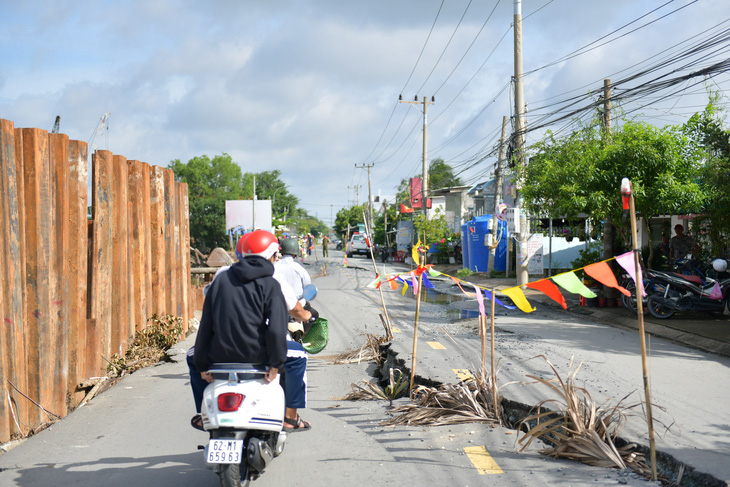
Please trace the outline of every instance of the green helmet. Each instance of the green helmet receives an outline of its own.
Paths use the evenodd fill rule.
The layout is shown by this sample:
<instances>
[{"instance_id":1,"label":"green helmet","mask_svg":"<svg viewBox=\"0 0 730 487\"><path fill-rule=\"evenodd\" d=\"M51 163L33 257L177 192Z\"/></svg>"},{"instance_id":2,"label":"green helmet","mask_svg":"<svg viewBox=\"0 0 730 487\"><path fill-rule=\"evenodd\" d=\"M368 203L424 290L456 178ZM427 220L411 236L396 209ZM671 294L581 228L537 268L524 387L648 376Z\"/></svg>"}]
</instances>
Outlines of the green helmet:
<instances>
[{"instance_id":1,"label":"green helmet","mask_svg":"<svg viewBox=\"0 0 730 487\"><path fill-rule=\"evenodd\" d=\"M295 256L299 254L299 245L297 240L291 238L287 238L282 241L281 246L281 251L282 255L287 254Z\"/></svg>"}]
</instances>

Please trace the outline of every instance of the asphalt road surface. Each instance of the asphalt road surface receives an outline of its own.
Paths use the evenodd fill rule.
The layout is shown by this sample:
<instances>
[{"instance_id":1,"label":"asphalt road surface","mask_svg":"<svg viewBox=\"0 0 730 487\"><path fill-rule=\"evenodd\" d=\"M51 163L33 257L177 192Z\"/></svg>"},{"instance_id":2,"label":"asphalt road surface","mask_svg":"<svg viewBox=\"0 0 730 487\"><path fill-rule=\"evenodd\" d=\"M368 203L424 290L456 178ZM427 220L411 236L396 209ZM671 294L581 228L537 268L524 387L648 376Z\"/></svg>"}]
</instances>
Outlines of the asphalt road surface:
<instances>
[{"instance_id":1,"label":"asphalt road surface","mask_svg":"<svg viewBox=\"0 0 730 487\"><path fill-rule=\"evenodd\" d=\"M308 407L299 413L314 426L311 431L290 434L285 450L253 484L257 487L421 485L469 486L600 485L656 485L631 473L548 458L538 453L540 444L518 453L518 431L479 424L433 427L386 427L379 423L389 417L387 401L343 401L352 384L372 377L376 367L371 362L333 365L330 357L365 345L365 334L382 335L380 291L365 287L375 277L370 261L360 257L350 258L348 268L342 266L343 253L331 251L324 274L324 260L305 264L320 292L313 304L330 323L330 345L319 355L310 357L308 372ZM207 435L188 426L194 410L183 352L194 342L194 334L174 348L173 361L136 372L61 421L0 456L0 486L218 486L217 476L206 468L198 446L206 443ZM531 405L550 397L549 391L528 383L526 373L551 378L552 372L542 354L567 378L571 362L582 365L576 377L597 402L625 400L628 405L644 399L638 336L633 332L601 325L539 306L532 314L496 309L498 379L503 397ZM730 393L728 386L730 359L653 339L649 342L652 403L657 423L657 448L689 466L727 482L730 478ZM467 303L458 302L448 306L423 302L419 321L417 375L445 383L457 383L460 371L477 369L481 351L474 318L453 319ZM411 366L415 300L388 289L383 291L390 317L396 329L392 349ZM646 420L639 415L629 418L622 436L648 446ZM440 290L454 292L448 279L434 281Z\"/></svg>"}]
</instances>

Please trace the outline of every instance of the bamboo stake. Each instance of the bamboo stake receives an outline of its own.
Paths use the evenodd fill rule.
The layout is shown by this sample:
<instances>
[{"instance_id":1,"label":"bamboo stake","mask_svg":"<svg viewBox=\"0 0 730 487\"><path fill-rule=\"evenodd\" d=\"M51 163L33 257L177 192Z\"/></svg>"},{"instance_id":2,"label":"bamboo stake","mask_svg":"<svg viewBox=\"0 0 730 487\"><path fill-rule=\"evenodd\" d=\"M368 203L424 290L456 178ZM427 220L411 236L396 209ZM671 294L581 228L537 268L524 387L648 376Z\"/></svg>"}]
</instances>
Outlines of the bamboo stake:
<instances>
[{"instance_id":1,"label":"bamboo stake","mask_svg":"<svg viewBox=\"0 0 730 487\"><path fill-rule=\"evenodd\" d=\"M378 287L378 289L380 294L381 304L384 312L387 325L386 327L387 337L388 340L392 340L393 338L391 322L389 316L385 302L382 287L382 285ZM370 255L374 270L376 276L379 275L375 260L373 253L373 245L370 245ZM365 212L363 209L363 217L365 224L366 234L371 235L365 216Z\"/></svg>"},{"instance_id":2,"label":"bamboo stake","mask_svg":"<svg viewBox=\"0 0 730 487\"><path fill-rule=\"evenodd\" d=\"M632 240L632 246L634 254L635 272L637 282L636 285L637 311L640 340L642 360L642 370L647 414L648 430L650 445L652 476L653 481L657 481L656 456L655 443L649 384L644 323L642 290L643 286L639 256L639 252L637 238L637 229L634 196L632 191L629 197L629 208L631 224Z\"/></svg>"},{"instance_id":3,"label":"bamboo stake","mask_svg":"<svg viewBox=\"0 0 730 487\"><path fill-rule=\"evenodd\" d=\"M410 394L412 399L412 393L415 387L415 376L417 352L417 343L418 327L420 308L421 298L423 290L423 275L422 272L419 276L416 308L414 330L413 337L412 360L410 383ZM425 262L425 255L423 259Z\"/></svg>"},{"instance_id":4,"label":"bamboo stake","mask_svg":"<svg viewBox=\"0 0 730 487\"><path fill-rule=\"evenodd\" d=\"M496 379L495 341L495 289L493 286L490 291L491 293L491 303L490 318L491 330L490 334L491 338L491 369L492 389L494 413L500 424L502 425L498 410L498 398L497 393L498 391Z\"/></svg>"}]
</instances>

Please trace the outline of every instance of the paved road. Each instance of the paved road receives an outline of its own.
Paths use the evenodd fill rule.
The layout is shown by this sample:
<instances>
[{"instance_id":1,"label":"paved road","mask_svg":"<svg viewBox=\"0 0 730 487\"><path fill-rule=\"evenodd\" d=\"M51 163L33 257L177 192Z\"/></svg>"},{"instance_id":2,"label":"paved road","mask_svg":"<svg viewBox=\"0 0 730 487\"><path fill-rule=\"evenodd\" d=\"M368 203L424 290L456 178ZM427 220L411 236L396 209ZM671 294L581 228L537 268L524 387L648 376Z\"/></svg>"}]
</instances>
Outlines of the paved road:
<instances>
[{"instance_id":1,"label":"paved road","mask_svg":"<svg viewBox=\"0 0 730 487\"><path fill-rule=\"evenodd\" d=\"M372 376L373 364L332 365L325 357L364 345L366 333L381 335L379 292L365 287L374 275L370 263L362 258L350 259L350 268L342 268L338 253L332 252L326 275L313 278L321 291L314 304L331 323L331 343L321 356L311 357L309 369L309 407L301 415L314 424L311 432L291 434L286 449L254 486L418 485L423 484L458 485L588 485L649 485L625 473L545 458L532 449L525 453L516 453L514 430L476 425L453 427L383 427L378 423L387 416L385 403L342 401L351 384ZM193 407L182 353L193 339L193 335L177 347L177 361L138 371L49 429L0 456L0 485L37 486L65 485L156 486L217 485L217 477L204 467L202 454L195 449L207 436L187 426ZM497 320L500 384L524 380L525 372L547 374L546 363L528 358L543 353L563 372L572 356L585 363L579 374L597 397L613 397L642 388L637 336L630 331L607 327L542 308L532 315L498 311ZM712 385L727 383L729 360L657 340L651 340L652 390L656 393L655 402L667 407L681 429L682 437L666 436L659 446L682 460L724 480L730 479L728 432L728 391ZM475 319L450 323L442 306L424 303L419 330L418 375L445 382L457 382L453 369L473 368L479 359L479 343L474 333ZM414 302L393 291L385 291L389 314L399 330L392 347L410 365ZM504 473L490 474L480 472L463 448L483 446ZM545 397L531 387L514 384L503 388L503 396L532 404ZM643 423L639 420L627 430L642 440ZM311 275L321 274L319 265L309 265ZM438 342L445 348L435 349L426 342Z\"/></svg>"}]
</instances>

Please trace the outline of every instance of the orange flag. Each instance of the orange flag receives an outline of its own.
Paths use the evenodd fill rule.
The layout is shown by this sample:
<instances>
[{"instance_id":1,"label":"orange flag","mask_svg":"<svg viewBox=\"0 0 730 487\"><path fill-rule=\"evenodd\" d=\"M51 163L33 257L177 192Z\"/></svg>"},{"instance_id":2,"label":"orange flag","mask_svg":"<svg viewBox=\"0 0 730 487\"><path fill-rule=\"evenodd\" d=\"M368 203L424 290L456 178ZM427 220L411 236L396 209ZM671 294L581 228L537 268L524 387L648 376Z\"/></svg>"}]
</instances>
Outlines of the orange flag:
<instances>
[{"instance_id":1,"label":"orange flag","mask_svg":"<svg viewBox=\"0 0 730 487\"><path fill-rule=\"evenodd\" d=\"M542 292L562 306L563 309L567 309L567 304L563 296L556 285L549 280L545 279L534 282L525 284L529 288L535 289Z\"/></svg>"},{"instance_id":2,"label":"orange flag","mask_svg":"<svg viewBox=\"0 0 730 487\"><path fill-rule=\"evenodd\" d=\"M616 289L626 296L631 296L630 292L618 284L616 279L609 265L604 261L589 265L584 268L585 273L592 277L599 282L605 285Z\"/></svg>"}]
</instances>

